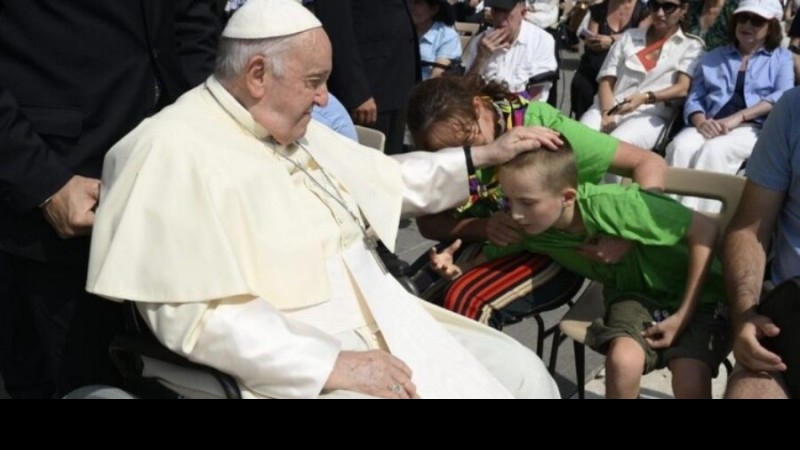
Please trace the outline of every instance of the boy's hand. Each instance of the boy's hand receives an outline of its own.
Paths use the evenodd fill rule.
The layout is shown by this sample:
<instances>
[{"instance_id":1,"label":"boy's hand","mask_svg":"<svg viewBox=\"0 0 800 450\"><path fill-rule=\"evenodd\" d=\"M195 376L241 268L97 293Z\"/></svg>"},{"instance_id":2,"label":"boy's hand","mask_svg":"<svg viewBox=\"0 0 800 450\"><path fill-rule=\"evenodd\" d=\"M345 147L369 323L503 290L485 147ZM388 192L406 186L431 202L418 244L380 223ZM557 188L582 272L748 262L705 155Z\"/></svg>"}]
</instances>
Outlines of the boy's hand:
<instances>
[{"instance_id":1,"label":"boy's hand","mask_svg":"<svg viewBox=\"0 0 800 450\"><path fill-rule=\"evenodd\" d=\"M641 333L647 343L654 349L665 349L671 347L676 341L678 337L683 330L684 326L684 319L683 315L679 313L675 313L665 320L659 323L656 323Z\"/></svg>"},{"instance_id":2,"label":"boy's hand","mask_svg":"<svg viewBox=\"0 0 800 450\"><path fill-rule=\"evenodd\" d=\"M488 221L486 230L487 236L489 241L496 245L503 247L520 243L522 240L521 228L511 217L508 213L500 211L493 214Z\"/></svg>"},{"instance_id":3,"label":"boy's hand","mask_svg":"<svg viewBox=\"0 0 800 450\"><path fill-rule=\"evenodd\" d=\"M429 250L430 265L432 269L444 278L452 280L460 276L462 272L458 266L454 264L454 255L458 250L463 242L459 239L440 253L438 253L435 247Z\"/></svg>"},{"instance_id":4,"label":"boy's hand","mask_svg":"<svg viewBox=\"0 0 800 450\"><path fill-rule=\"evenodd\" d=\"M577 249L577 253L590 260L606 264L615 264L621 261L635 246L634 242L615 237L603 235L599 235L588 240Z\"/></svg>"}]
</instances>

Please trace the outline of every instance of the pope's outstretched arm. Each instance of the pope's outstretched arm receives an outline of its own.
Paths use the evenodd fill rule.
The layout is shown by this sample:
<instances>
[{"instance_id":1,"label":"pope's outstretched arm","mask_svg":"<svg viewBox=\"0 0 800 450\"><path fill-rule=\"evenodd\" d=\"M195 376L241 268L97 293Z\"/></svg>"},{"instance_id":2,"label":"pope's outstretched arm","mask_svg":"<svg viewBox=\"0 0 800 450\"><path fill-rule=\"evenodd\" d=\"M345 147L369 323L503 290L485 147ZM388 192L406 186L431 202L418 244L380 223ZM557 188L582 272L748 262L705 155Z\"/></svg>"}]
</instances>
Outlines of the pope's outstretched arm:
<instances>
[{"instance_id":1,"label":"pope's outstretched arm","mask_svg":"<svg viewBox=\"0 0 800 450\"><path fill-rule=\"evenodd\" d=\"M464 204L469 194L466 150L462 148L452 148L433 152L413 152L392 157L399 162L404 184L402 216L409 218L437 213ZM545 147L554 150L564 144L558 133L543 127L521 127L513 129L489 145L468 149L473 166L478 169L503 164L521 153Z\"/></svg>"}]
</instances>

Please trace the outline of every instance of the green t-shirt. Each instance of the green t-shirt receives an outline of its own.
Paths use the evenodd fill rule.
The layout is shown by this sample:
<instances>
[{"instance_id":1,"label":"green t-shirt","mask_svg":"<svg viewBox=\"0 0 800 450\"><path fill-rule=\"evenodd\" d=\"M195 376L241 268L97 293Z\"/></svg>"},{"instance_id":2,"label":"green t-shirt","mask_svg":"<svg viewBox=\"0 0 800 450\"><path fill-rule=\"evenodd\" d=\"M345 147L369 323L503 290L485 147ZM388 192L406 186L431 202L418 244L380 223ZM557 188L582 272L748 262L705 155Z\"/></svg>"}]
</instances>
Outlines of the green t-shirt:
<instances>
[{"instance_id":1,"label":"green t-shirt","mask_svg":"<svg viewBox=\"0 0 800 450\"><path fill-rule=\"evenodd\" d=\"M573 149L579 173L579 183L599 183L610 167L619 145L619 140L606 134L595 131L576 121L564 115L558 110L546 103L535 101L528 104L525 110L524 121L524 126L542 126L558 132L569 142ZM476 171L476 176L480 186L471 186L471 191L479 190L467 204L459 208L456 217L487 217L501 207L494 205L503 197L496 178L496 167ZM509 120L509 126L514 126L513 120Z\"/></svg>"},{"instance_id":2,"label":"green t-shirt","mask_svg":"<svg viewBox=\"0 0 800 450\"><path fill-rule=\"evenodd\" d=\"M674 313L683 301L688 269L688 248L685 237L691 224L692 214L689 209L668 197L640 190L637 184L628 186L583 184L579 187L577 204L586 228L586 233L577 234L551 229L539 235L526 235L522 244L506 247L486 246L484 250L491 259L523 250L547 255L566 269L604 284L604 294L607 304L625 296L648 299L656 306ZM576 249L589 239L600 234L636 242L635 246L619 263L612 265L595 262L581 256ZM721 265L715 257L699 299L699 305L713 309L717 303L725 301Z\"/></svg>"}]
</instances>

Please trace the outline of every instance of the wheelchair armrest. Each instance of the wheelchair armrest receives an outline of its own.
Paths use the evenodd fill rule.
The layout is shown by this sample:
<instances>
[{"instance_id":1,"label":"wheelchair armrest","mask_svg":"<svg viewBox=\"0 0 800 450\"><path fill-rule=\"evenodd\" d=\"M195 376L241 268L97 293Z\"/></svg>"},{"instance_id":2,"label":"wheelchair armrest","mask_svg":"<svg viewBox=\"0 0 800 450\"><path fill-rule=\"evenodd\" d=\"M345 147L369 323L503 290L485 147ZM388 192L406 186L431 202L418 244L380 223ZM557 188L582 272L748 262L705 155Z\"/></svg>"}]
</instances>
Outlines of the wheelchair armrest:
<instances>
[{"instance_id":1,"label":"wheelchair armrest","mask_svg":"<svg viewBox=\"0 0 800 450\"><path fill-rule=\"evenodd\" d=\"M199 371L211 375L219 384L227 399L242 399L241 392L235 378L210 367L193 362L165 347L146 326L139 325L138 313L135 307L131 306L128 311L130 322L138 325L130 327L129 331L118 334L109 346L110 358L123 377L126 382L145 395L160 398L174 398L179 397L175 393L154 379L147 378L143 374L144 365L143 358L148 358L171 364L180 367Z\"/></svg>"}]
</instances>

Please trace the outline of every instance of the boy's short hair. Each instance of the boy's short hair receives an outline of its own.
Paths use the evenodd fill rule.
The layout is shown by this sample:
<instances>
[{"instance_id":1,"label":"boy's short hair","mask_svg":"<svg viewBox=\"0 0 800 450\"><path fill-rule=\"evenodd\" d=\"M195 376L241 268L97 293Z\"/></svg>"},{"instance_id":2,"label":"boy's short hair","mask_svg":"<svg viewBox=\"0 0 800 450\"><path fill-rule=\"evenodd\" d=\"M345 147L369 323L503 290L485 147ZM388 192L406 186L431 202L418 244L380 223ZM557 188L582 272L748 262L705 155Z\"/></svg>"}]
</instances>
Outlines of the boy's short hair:
<instances>
[{"instance_id":1,"label":"boy's short hair","mask_svg":"<svg viewBox=\"0 0 800 450\"><path fill-rule=\"evenodd\" d=\"M500 171L513 171L523 169L535 169L538 179L543 187L556 191L560 191L567 188L577 188L578 182L578 168L571 145L565 144L557 150L540 149L520 154L500 167Z\"/></svg>"}]
</instances>

